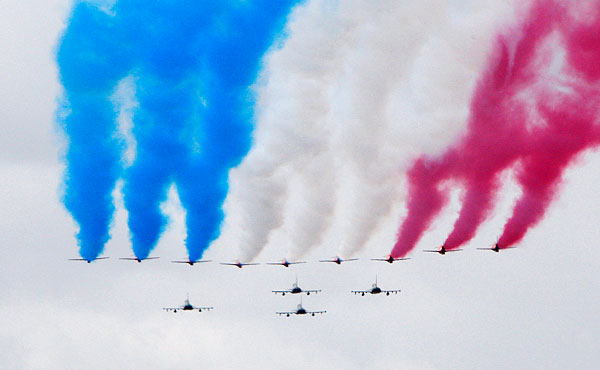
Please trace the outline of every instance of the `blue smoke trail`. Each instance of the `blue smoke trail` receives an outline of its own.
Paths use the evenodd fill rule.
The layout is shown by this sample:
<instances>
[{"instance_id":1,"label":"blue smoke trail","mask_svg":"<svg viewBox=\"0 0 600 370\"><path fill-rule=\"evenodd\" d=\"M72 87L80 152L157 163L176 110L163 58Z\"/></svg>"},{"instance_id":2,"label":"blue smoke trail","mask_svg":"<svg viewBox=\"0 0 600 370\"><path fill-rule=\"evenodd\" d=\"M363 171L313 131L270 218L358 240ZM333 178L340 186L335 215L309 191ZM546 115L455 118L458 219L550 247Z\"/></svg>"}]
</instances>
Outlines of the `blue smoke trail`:
<instances>
[{"instance_id":1,"label":"blue smoke trail","mask_svg":"<svg viewBox=\"0 0 600 370\"><path fill-rule=\"evenodd\" d=\"M188 236L186 242L190 261L200 259L208 246L217 236L223 217L222 205L228 190L227 177L229 169L237 165L249 149L252 127L253 101L247 90L248 85L252 83L258 71L260 58L275 39L277 31L283 28L284 17L297 1L280 1L263 0L246 4L230 14L226 30L214 34L213 43L208 46L207 61L207 69L211 71L210 86L205 95L207 102L206 108L203 113L203 135L199 141L200 152L182 172L179 179L181 200L187 210L187 224Z\"/></svg>"},{"instance_id":2,"label":"blue smoke trail","mask_svg":"<svg viewBox=\"0 0 600 370\"><path fill-rule=\"evenodd\" d=\"M137 144L137 157L125 174L124 199L129 215L129 224L134 252L139 259L147 257L165 228L166 220L159 207L171 183L175 182L187 214L188 237L186 243L190 260L200 259L207 246L217 237L223 215L221 207L227 192L227 173L230 168L238 164L250 145L252 102L247 90L257 74L260 58L283 27L285 16L298 0L157 1L119 0L108 15L86 3L77 4L59 51L59 66L68 101L72 110L64 125L70 140L65 204L80 226L81 256L89 245L91 260L98 255L108 238L108 227L114 208L109 195L119 174L119 148L114 139L114 110L109 101L112 90L119 80L131 73L135 78L139 108L135 113L133 131ZM92 108L74 108L81 95ZM74 152L81 147L94 149L89 155ZM93 76L89 76L89 66L95 67Z\"/></svg>"},{"instance_id":3,"label":"blue smoke trail","mask_svg":"<svg viewBox=\"0 0 600 370\"><path fill-rule=\"evenodd\" d=\"M73 216L79 227L78 238L81 256L89 261L93 260L101 254L105 243L109 240L108 230L114 210L111 197L111 192L120 174L120 151L119 144L114 137L116 116L110 100L113 87L130 69L130 56L113 48L111 36L115 27L113 19L89 4L82 3L74 8L71 22L63 37L62 42L57 52L57 60L60 71L60 78L65 91L63 100L64 111L68 113L61 123L68 136L68 147L65 158L66 164L64 204Z\"/></svg>"}]
</instances>

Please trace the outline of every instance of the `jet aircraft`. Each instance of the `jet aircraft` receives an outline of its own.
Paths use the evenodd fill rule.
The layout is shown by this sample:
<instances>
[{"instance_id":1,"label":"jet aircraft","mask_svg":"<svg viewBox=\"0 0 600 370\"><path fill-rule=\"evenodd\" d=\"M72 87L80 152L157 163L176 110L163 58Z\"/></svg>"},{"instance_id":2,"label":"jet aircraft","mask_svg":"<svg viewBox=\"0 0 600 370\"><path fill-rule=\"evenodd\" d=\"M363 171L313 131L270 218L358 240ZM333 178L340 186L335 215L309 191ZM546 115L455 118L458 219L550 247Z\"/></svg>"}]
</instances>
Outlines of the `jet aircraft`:
<instances>
[{"instance_id":1,"label":"jet aircraft","mask_svg":"<svg viewBox=\"0 0 600 370\"><path fill-rule=\"evenodd\" d=\"M321 311L307 311L302 305L302 300L297 306L296 310L292 311L276 312L276 314L281 315L279 316L284 315L287 317L289 317L294 314L297 315L304 315L308 314L312 316L315 316L315 314L323 314L327 312L325 310Z\"/></svg>"},{"instance_id":2,"label":"jet aircraft","mask_svg":"<svg viewBox=\"0 0 600 370\"><path fill-rule=\"evenodd\" d=\"M478 250L490 250L495 252L499 252L502 250L506 249L510 249L515 248L514 246L502 247L501 248L497 242L493 247L489 248L475 248Z\"/></svg>"},{"instance_id":3,"label":"jet aircraft","mask_svg":"<svg viewBox=\"0 0 600 370\"><path fill-rule=\"evenodd\" d=\"M120 260L131 260L136 261L139 263L140 263L145 260L159 259L161 257L148 257L144 258L132 257L121 257Z\"/></svg>"},{"instance_id":4,"label":"jet aircraft","mask_svg":"<svg viewBox=\"0 0 600 370\"><path fill-rule=\"evenodd\" d=\"M80 258L74 258L68 259L71 261L84 261L88 263L89 263L93 262L97 260L107 259L110 257L97 257L97 258L89 260L90 259Z\"/></svg>"},{"instance_id":5,"label":"jet aircraft","mask_svg":"<svg viewBox=\"0 0 600 370\"><path fill-rule=\"evenodd\" d=\"M281 265L285 267L289 267L291 265L296 264L300 264L307 263L304 261L297 261L291 262L284 258L282 261L278 262L268 262L265 264L270 265Z\"/></svg>"},{"instance_id":6,"label":"jet aircraft","mask_svg":"<svg viewBox=\"0 0 600 370\"><path fill-rule=\"evenodd\" d=\"M171 311L175 314L178 310L187 311L197 310L200 312L205 311L209 311L213 309L213 307L197 307L192 305L189 300L189 295L188 297L185 301L184 305L177 307L173 307L163 308L163 310L167 311Z\"/></svg>"},{"instance_id":7,"label":"jet aircraft","mask_svg":"<svg viewBox=\"0 0 600 370\"><path fill-rule=\"evenodd\" d=\"M403 257L405 258L395 258L390 255L392 254L390 254L385 258L375 258L370 260L377 261L382 261L390 263L390 264L396 261L405 260L411 259L409 258Z\"/></svg>"},{"instance_id":8,"label":"jet aircraft","mask_svg":"<svg viewBox=\"0 0 600 370\"><path fill-rule=\"evenodd\" d=\"M439 253L439 254L443 255L447 253L448 252L454 252L463 250L461 249L453 249L447 250L444 244L437 250L423 250L423 252Z\"/></svg>"},{"instance_id":9,"label":"jet aircraft","mask_svg":"<svg viewBox=\"0 0 600 370\"><path fill-rule=\"evenodd\" d=\"M322 291L320 290L304 290L299 287L297 278L296 277L296 281L293 285L291 289L285 290L273 290L272 292L276 294L280 294L284 297L286 293L294 294L303 293L307 293L305 294L310 295L310 293L317 293Z\"/></svg>"},{"instance_id":10,"label":"jet aircraft","mask_svg":"<svg viewBox=\"0 0 600 370\"><path fill-rule=\"evenodd\" d=\"M338 256L334 257L334 258L326 260L319 260L319 262L328 262L335 263L339 265L343 262L354 261L358 260L358 258L348 259L342 259Z\"/></svg>"},{"instance_id":11,"label":"jet aircraft","mask_svg":"<svg viewBox=\"0 0 600 370\"><path fill-rule=\"evenodd\" d=\"M363 296L366 294L377 294L384 293L388 296L392 293L396 294L400 292L400 290L382 290L382 289L378 287L377 282L377 276L375 282L369 290L360 290L350 291L355 294L361 294L359 295Z\"/></svg>"},{"instance_id":12,"label":"jet aircraft","mask_svg":"<svg viewBox=\"0 0 600 370\"><path fill-rule=\"evenodd\" d=\"M189 265L192 266L196 263L201 263L212 262L212 260L200 260L192 261L188 259L189 260L180 260L170 261L173 263L184 263Z\"/></svg>"},{"instance_id":13,"label":"jet aircraft","mask_svg":"<svg viewBox=\"0 0 600 370\"><path fill-rule=\"evenodd\" d=\"M261 263L243 263L239 261L233 261L235 262L227 263L219 263L222 265L228 265L235 266L239 268L242 268L243 266L254 265L258 265Z\"/></svg>"}]
</instances>

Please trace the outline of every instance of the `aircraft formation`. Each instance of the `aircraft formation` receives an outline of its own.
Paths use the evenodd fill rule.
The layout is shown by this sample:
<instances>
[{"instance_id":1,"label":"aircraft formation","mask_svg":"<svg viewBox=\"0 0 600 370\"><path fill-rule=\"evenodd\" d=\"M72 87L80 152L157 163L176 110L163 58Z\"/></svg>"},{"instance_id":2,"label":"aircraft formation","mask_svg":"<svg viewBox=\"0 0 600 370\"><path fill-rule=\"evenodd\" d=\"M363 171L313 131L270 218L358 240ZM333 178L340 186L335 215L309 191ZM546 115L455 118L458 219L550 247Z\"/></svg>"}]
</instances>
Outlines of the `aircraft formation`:
<instances>
[{"instance_id":1,"label":"aircraft formation","mask_svg":"<svg viewBox=\"0 0 600 370\"><path fill-rule=\"evenodd\" d=\"M279 265L286 267L297 264L304 264L308 261L290 261L286 258L284 258L280 261L274 262L266 262L265 265ZM318 260L321 263L334 263L339 265L345 262L357 261L358 258L343 259L339 256L335 256L330 259ZM394 257L389 253L385 258L371 258L372 261L380 261L390 263L390 264L397 261L409 260L409 257ZM229 262L220 262L221 265L227 265L242 268L245 266L258 265L262 263L252 262L244 262L237 260ZM441 255L451 252L463 251L460 249L450 249L442 244L438 249L432 250L423 250L423 252L430 253L437 253ZM181 260L173 260L172 263L187 264L191 266L197 263L205 263L212 262L212 260L194 260L185 259ZM497 241L492 247L486 248L475 248L478 250L489 250L497 253L505 249L517 248L513 246L501 247ZM158 259L161 257L151 257L139 258L134 256L132 257L120 257L119 260L131 260L136 261L139 263L146 260ZM83 261L89 263L110 258L110 257L102 256L104 257L98 257L93 260L89 260L84 258L70 258L69 261Z\"/></svg>"},{"instance_id":2,"label":"aircraft formation","mask_svg":"<svg viewBox=\"0 0 600 370\"><path fill-rule=\"evenodd\" d=\"M277 295L285 296L287 294L295 295L300 294L300 302L294 310L286 311L279 311L275 312L278 316L307 315L312 316L324 314L328 311L322 310L311 311L304 308L302 300L302 294L310 295L320 293L322 289L303 289L299 286L297 276L296 280L289 289L271 290ZM382 294L387 296L400 293L401 289L384 290L378 286L377 275L375 281L369 289L361 290L354 290L350 291L352 294L361 296ZM188 296L183 305L176 307L164 307L163 310L175 313L179 311L196 311L200 312L213 310L213 306L195 306L191 304ZM309 262L305 261L291 261L284 257L281 261L273 262L266 262L265 265L289 267L298 264L305 264ZM403 257L394 257L390 254L382 258L372 258L369 260L384 262L391 264L397 261L409 260L411 258ZM321 263L333 263L339 265L345 262L357 261L358 258L343 259L339 255L329 259L317 260ZM232 266L240 268L247 266L259 265L262 263L252 262L243 262L237 260L230 262L220 262L221 265ZM461 249L448 249L445 245L441 245L438 249L432 250L423 250L423 252L430 253L437 253L441 255L451 252L461 251ZM192 266L196 264L213 262L210 260L198 260L194 261L187 259L173 260L172 263L185 264ZM504 249L515 248L513 247L502 247L496 242L492 247L486 248L475 248L478 250L489 250L497 253ZM131 257L121 257L120 260L130 260L140 262L147 260L160 259L154 256L145 258ZM81 258L71 258L70 261L83 261L88 263L110 258L109 257L99 257L92 261Z\"/></svg>"},{"instance_id":3,"label":"aircraft formation","mask_svg":"<svg viewBox=\"0 0 600 370\"><path fill-rule=\"evenodd\" d=\"M300 294L300 303L297 305L295 310L289 311L277 311L276 315L289 317L292 315L307 315L314 316L318 314L324 314L328 311L324 310L310 311L304 308L302 301L302 294L306 294L308 297L311 293L316 294L322 291L319 289L302 289L298 284L298 280L296 276L296 280L291 289L278 290L274 290L271 292L284 296L287 294ZM192 311L197 310L198 312L209 311L213 309L212 305L203 307L199 306L195 306L191 304L188 296L183 305L176 307L164 307L163 310L169 312L177 313L177 311ZM376 276L375 281L369 290L352 290L351 293L358 295L364 296L367 294L377 295L378 294L384 294L388 296L391 294L397 294L402 290L383 290L378 285Z\"/></svg>"}]
</instances>

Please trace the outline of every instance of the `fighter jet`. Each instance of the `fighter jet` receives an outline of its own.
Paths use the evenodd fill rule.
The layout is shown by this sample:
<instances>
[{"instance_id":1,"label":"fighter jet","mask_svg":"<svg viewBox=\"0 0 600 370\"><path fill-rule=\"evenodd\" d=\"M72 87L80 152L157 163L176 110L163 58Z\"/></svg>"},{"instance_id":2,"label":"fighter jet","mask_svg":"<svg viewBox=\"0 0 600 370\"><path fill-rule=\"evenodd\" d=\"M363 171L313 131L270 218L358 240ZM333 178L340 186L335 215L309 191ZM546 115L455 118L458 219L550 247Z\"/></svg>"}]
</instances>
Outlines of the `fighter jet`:
<instances>
[{"instance_id":1,"label":"fighter jet","mask_svg":"<svg viewBox=\"0 0 600 370\"><path fill-rule=\"evenodd\" d=\"M342 259L338 256L336 256L331 259L327 260L319 260L319 262L330 262L335 263L339 265L343 262L354 261L358 260L358 258L348 259Z\"/></svg>"},{"instance_id":2,"label":"fighter jet","mask_svg":"<svg viewBox=\"0 0 600 370\"><path fill-rule=\"evenodd\" d=\"M284 316L289 317L294 314L297 315L303 315L310 314L311 316L315 316L315 314L323 314L327 312L325 310L321 311L308 311L302 307L302 299L299 305L298 303L296 310L295 311L277 312L275 313L281 316L282 315L286 315Z\"/></svg>"},{"instance_id":3,"label":"fighter jet","mask_svg":"<svg viewBox=\"0 0 600 370\"><path fill-rule=\"evenodd\" d=\"M516 248L514 246L500 247L497 241L493 247L489 248L475 248L478 250L490 250L495 252L499 252L500 250Z\"/></svg>"},{"instance_id":4,"label":"fighter jet","mask_svg":"<svg viewBox=\"0 0 600 370\"><path fill-rule=\"evenodd\" d=\"M359 295L363 296L366 294L377 294L384 293L388 296L392 293L396 294L400 292L400 290L383 290L377 286L377 277L376 275L376 280L374 284L373 283L371 289L367 290L360 290L350 291L355 294L361 294Z\"/></svg>"},{"instance_id":5,"label":"fighter jet","mask_svg":"<svg viewBox=\"0 0 600 370\"><path fill-rule=\"evenodd\" d=\"M120 260L131 260L136 261L139 263L140 263L145 260L159 259L161 257L148 257L144 258L132 257L121 257Z\"/></svg>"},{"instance_id":6,"label":"fighter jet","mask_svg":"<svg viewBox=\"0 0 600 370\"><path fill-rule=\"evenodd\" d=\"M296 264L300 264L307 263L304 261L299 261L291 262L284 258L281 262L268 262L265 264L270 265L281 265L285 267L289 267L291 265Z\"/></svg>"},{"instance_id":7,"label":"fighter jet","mask_svg":"<svg viewBox=\"0 0 600 370\"><path fill-rule=\"evenodd\" d=\"M258 265L261 263L243 263L237 260L231 263L219 263L222 265L228 265L235 266L239 268L242 268L243 266L254 265Z\"/></svg>"},{"instance_id":8,"label":"fighter jet","mask_svg":"<svg viewBox=\"0 0 600 370\"><path fill-rule=\"evenodd\" d=\"M423 252L439 253L439 254L443 255L447 253L448 252L454 252L463 250L461 249L455 249L447 250L444 244L437 250L423 250Z\"/></svg>"},{"instance_id":9,"label":"fighter jet","mask_svg":"<svg viewBox=\"0 0 600 370\"><path fill-rule=\"evenodd\" d=\"M74 261L84 261L88 263L94 262L95 261L104 259L108 259L110 257L98 257L94 259L93 259L77 258L72 258L67 260Z\"/></svg>"},{"instance_id":10,"label":"fighter jet","mask_svg":"<svg viewBox=\"0 0 600 370\"><path fill-rule=\"evenodd\" d=\"M212 260L200 260L192 261L188 259L189 260L180 260L170 261L173 263L183 263L192 266L196 263L201 263L212 262Z\"/></svg>"},{"instance_id":11,"label":"fighter jet","mask_svg":"<svg viewBox=\"0 0 600 370\"><path fill-rule=\"evenodd\" d=\"M296 277L296 282L294 283L292 288L287 290L273 290L272 292L276 294L280 294L284 297L286 293L294 294L303 293L307 293L305 294L310 295L310 293L317 293L322 291L320 290L305 290L301 289L298 285L298 280Z\"/></svg>"},{"instance_id":12,"label":"fighter jet","mask_svg":"<svg viewBox=\"0 0 600 370\"><path fill-rule=\"evenodd\" d=\"M394 262L394 261L407 260L411 258L395 258L390 255L392 254L390 254L385 258L375 258L370 260L377 261L382 261L390 263L390 264Z\"/></svg>"},{"instance_id":13,"label":"fighter jet","mask_svg":"<svg viewBox=\"0 0 600 370\"><path fill-rule=\"evenodd\" d=\"M197 307L192 305L189 300L189 294L188 297L185 301L184 305L177 307L171 307L163 308L163 310L170 311L174 312L175 313L179 310L187 311L198 310L199 312L212 310L214 308L212 307Z\"/></svg>"}]
</instances>

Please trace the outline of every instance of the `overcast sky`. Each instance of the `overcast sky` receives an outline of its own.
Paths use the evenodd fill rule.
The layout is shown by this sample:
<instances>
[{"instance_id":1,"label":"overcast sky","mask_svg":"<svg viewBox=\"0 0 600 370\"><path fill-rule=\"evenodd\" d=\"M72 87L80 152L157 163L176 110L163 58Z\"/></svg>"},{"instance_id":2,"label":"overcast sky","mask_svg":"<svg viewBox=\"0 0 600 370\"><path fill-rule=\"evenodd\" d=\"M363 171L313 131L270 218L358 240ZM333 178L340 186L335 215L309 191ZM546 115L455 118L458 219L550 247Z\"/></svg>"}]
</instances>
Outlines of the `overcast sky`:
<instances>
[{"instance_id":1,"label":"overcast sky","mask_svg":"<svg viewBox=\"0 0 600 370\"><path fill-rule=\"evenodd\" d=\"M500 203L492 217L463 252L444 256L414 252L411 260L390 265L367 260L388 254L405 207L399 194L363 250L356 255L362 260L338 266L315 262L338 253L339 227L326 232L322 242L304 257L309 263L285 269L279 266L251 266L240 270L214 263L192 266L172 264L167 261L185 257L183 212L174 195L163 205L172 222L153 253L162 259L140 263L116 260L131 253L126 220L119 191L114 192L118 208L105 254L113 258L91 264L66 261L77 256L76 226L60 201L63 166L59 161L64 148L62 134L54 124L54 112L60 91L53 51L68 14L71 1L7 0L0 2L0 209L0 368L7 369L169 369L173 368L328 369L597 369L600 362L597 346L600 335L599 206L600 154L588 151L566 174L562 191L543 222L529 233L518 248L497 254L474 250L494 243L519 192L512 180L507 179ZM299 300L298 296L274 296L270 290L289 288L297 275L302 288L323 290L302 300L308 310L328 310L320 317L278 317L274 312L294 309ZM417 250L438 246L450 230L459 208L457 195L419 244ZM257 258L260 263L282 258L289 250L281 230ZM204 257L218 261L234 259L240 247L222 242L211 247ZM182 304L187 292L193 304L214 306L214 311L170 314L160 308ZM369 288L376 276L382 289L402 289L398 296L352 296L349 290Z\"/></svg>"}]
</instances>

